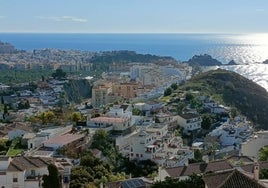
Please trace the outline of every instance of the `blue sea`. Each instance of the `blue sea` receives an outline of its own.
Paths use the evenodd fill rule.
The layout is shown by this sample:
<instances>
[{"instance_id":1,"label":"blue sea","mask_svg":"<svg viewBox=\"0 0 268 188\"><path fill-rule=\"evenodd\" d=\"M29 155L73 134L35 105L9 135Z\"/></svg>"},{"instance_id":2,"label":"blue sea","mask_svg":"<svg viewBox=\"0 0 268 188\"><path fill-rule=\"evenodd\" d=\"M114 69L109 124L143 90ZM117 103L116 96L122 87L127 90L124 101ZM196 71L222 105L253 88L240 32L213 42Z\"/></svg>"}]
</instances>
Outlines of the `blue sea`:
<instances>
[{"instance_id":1,"label":"blue sea","mask_svg":"<svg viewBox=\"0 0 268 188\"><path fill-rule=\"evenodd\" d=\"M165 56L171 56L177 60L182 61L189 60L192 56L202 54L208 54L217 59L223 63L227 63L232 60L241 65L236 67L225 66L226 68L237 72L253 80L264 87L268 90L268 67L265 65L255 64L268 59L268 33L258 34L44 34L22 33L0 33L0 41L12 43L16 48L29 51L36 49L54 48L57 49L69 49L98 52L101 51L126 50L136 51L137 53L158 55Z\"/></svg>"},{"instance_id":2,"label":"blue sea","mask_svg":"<svg viewBox=\"0 0 268 188\"><path fill-rule=\"evenodd\" d=\"M204 54L208 54L224 63L234 60L240 64L249 64L257 62L261 62L268 59L268 34L243 34L245 35L231 34L44 34L22 33L0 33L0 41L9 42L16 46L19 49L28 50L49 48L66 49L72 49L88 51L95 51L130 50L145 54L149 53L152 54L164 56L171 56L178 60L183 61L190 59L193 55Z\"/></svg>"}]
</instances>

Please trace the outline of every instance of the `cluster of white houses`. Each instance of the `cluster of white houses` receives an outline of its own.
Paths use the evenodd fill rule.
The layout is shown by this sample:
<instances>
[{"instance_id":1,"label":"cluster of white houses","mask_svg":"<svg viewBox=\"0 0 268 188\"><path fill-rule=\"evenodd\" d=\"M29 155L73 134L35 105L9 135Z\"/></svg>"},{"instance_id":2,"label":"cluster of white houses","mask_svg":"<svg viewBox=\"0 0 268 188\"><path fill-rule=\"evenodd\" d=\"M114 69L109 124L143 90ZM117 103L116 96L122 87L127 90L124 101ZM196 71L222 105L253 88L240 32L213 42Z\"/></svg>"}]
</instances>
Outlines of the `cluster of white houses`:
<instances>
[{"instance_id":1,"label":"cluster of white houses","mask_svg":"<svg viewBox=\"0 0 268 188\"><path fill-rule=\"evenodd\" d=\"M176 124L180 124L187 132L199 129L201 128L201 118L195 114L185 114L181 116L173 116L161 113L153 117L132 116L132 109L131 105L124 105L122 106L116 106L109 111L106 116L97 117L88 119L88 126L92 129L103 129L107 131L112 131L117 134L116 141L116 146L120 152L131 159L145 160L150 159L162 166L178 166L188 164L188 159L192 159L194 157L194 153L189 147L183 146L182 138L174 134L173 125ZM157 124L154 119L157 117L159 122Z\"/></svg>"}]
</instances>

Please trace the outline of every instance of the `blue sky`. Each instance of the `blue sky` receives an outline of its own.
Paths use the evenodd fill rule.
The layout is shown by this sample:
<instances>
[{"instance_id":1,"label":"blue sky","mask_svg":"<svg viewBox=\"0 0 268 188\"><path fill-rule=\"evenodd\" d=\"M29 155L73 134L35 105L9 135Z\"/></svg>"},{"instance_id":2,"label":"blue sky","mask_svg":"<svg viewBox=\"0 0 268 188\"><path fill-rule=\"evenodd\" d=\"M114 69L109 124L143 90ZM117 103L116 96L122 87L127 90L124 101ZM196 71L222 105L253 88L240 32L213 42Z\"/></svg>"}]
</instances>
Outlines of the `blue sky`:
<instances>
[{"instance_id":1,"label":"blue sky","mask_svg":"<svg viewBox=\"0 0 268 188\"><path fill-rule=\"evenodd\" d=\"M171 0L0 0L0 32L30 32L53 33L57 32L72 33L264 33L268 32L268 0Z\"/></svg>"}]
</instances>

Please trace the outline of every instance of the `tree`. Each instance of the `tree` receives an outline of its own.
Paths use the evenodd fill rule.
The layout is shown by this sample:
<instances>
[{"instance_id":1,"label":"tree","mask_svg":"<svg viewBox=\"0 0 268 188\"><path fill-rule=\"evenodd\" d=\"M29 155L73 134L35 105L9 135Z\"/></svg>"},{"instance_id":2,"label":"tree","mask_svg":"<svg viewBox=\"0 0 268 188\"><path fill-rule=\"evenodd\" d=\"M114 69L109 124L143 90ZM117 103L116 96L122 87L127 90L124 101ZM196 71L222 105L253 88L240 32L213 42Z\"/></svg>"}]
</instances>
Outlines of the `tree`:
<instances>
[{"instance_id":1,"label":"tree","mask_svg":"<svg viewBox=\"0 0 268 188\"><path fill-rule=\"evenodd\" d=\"M267 161L268 159L268 146L264 146L266 147L261 148L259 152L259 159L262 161Z\"/></svg>"},{"instance_id":2,"label":"tree","mask_svg":"<svg viewBox=\"0 0 268 188\"><path fill-rule=\"evenodd\" d=\"M168 96L172 94L172 90L169 86L164 92L164 96Z\"/></svg>"},{"instance_id":3,"label":"tree","mask_svg":"<svg viewBox=\"0 0 268 188\"><path fill-rule=\"evenodd\" d=\"M55 79L61 79L66 77L66 72L65 72L61 69L56 69L55 73L52 73L52 77Z\"/></svg>"},{"instance_id":4,"label":"tree","mask_svg":"<svg viewBox=\"0 0 268 188\"><path fill-rule=\"evenodd\" d=\"M49 175L43 175L43 185L42 183L43 188L61 188L61 186L62 188L60 175L57 168L54 164L50 164L49 163L48 168Z\"/></svg>"},{"instance_id":5,"label":"tree","mask_svg":"<svg viewBox=\"0 0 268 188\"><path fill-rule=\"evenodd\" d=\"M158 171L158 167L157 164L149 159L147 160L139 160L141 161L136 160L132 160L126 159L123 165L125 169L125 173L127 174L131 174L133 177L137 177L148 176Z\"/></svg>"},{"instance_id":6,"label":"tree","mask_svg":"<svg viewBox=\"0 0 268 188\"><path fill-rule=\"evenodd\" d=\"M4 114L8 114L8 108L7 104L4 104Z\"/></svg>"},{"instance_id":7,"label":"tree","mask_svg":"<svg viewBox=\"0 0 268 188\"><path fill-rule=\"evenodd\" d=\"M208 130L210 128L213 121L210 115L209 114L205 114L202 116L202 120L201 125L202 129Z\"/></svg>"},{"instance_id":8,"label":"tree","mask_svg":"<svg viewBox=\"0 0 268 188\"><path fill-rule=\"evenodd\" d=\"M110 138L108 133L105 130L101 129L97 131L96 132L93 136L92 141L91 148L95 148L100 150L105 156L109 154L113 147L113 142L111 138Z\"/></svg>"},{"instance_id":9,"label":"tree","mask_svg":"<svg viewBox=\"0 0 268 188\"><path fill-rule=\"evenodd\" d=\"M230 114L232 118L235 118L238 114L237 109L235 108L231 108L231 110Z\"/></svg>"},{"instance_id":10,"label":"tree","mask_svg":"<svg viewBox=\"0 0 268 188\"><path fill-rule=\"evenodd\" d=\"M177 105L179 106L177 108L178 114L182 114L186 107L186 104L181 102Z\"/></svg>"},{"instance_id":11,"label":"tree","mask_svg":"<svg viewBox=\"0 0 268 188\"><path fill-rule=\"evenodd\" d=\"M30 108L30 105L28 100L21 100L18 104L18 109L26 109Z\"/></svg>"},{"instance_id":12,"label":"tree","mask_svg":"<svg viewBox=\"0 0 268 188\"><path fill-rule=\"evenodd\" d=\"M173 85L172 83L170 87L174 90L176 90L178 87L179 86L175 83L173 83Z\"/></svg>"},{"instance_id":13,"label":"tree","mask_svg":"<svg viewBox=\"0 0 268 188\"><path fill-rule=\"evenodd\" d=\"M136 108L133 108L132 113L134 115L140 115L138 116L142 115L142 111Z\"/></svg>"},{"instance_id":14,"label":"tree","mask_svg":"<svg viewBox=\"0 0 268 188\"><path fill-rule=\"evenodd\" d=\"M186 93L185 95L185 99L188 101L190 101L194 99L194 96L190 93Z\"/></svg>"},{"instance_id":15,"label":"tree","mask_svg":"<svg viewBox=\"0 0 268 188\"><path fill-rule=\"evenodd\" d=\"M202 160L202 154L199 149L195 149L197 150L194 150L194 158L197 162L201 162Z\"/></svg>"},{"instance_id":16,"label":"tree","mask_svg":"<svg viewBox=\"0 0 268 188\"><path fill-rule=\"evenodd\" d=\"M70 115L69 119L74 122L77 122L82 121L82 116L80 112L74 112Z\"/></svg>"},{"instance_id":17,"label":"tree","mask_svg":"<svg viewBox=\"0 0 268 188\"><path fill-rule=\"evenodd\" d=\"M259 178L262 179L268 179L268 169L261 169L260 172Z\"/></svg>"},{"instance_id":18,"label":"tree","mask_svg":"<svg viewBox=\"0 0 268 188\"><path fill-rule=\"evenodd\" d=\"M46 111L48 112L43 112L38 115L37 117L42 123L43 124L49 123L53 121L56 116L55 116L54 112L50 111Z\"/></svg>"},{"instance_id":19,"label":"tree","mask_svg":"<svg viewBox=\"0 0 268 188\"><path fill-rule=\"evenodd\" d=\"M8 150L8 146L6 145L7 141L8 140L0 139L0 152L3 151L7 152L6 151Z\"/></svg>"},{"instance_id":20,"label":"tree","mask_svg":"<svg viewBox=\"0 0 268 188\"><path fill-rule=\"evenodd\" d=\"M71 178L70 184L70 188L81 188L81 187L89 184L89 183L94 181L94 179L86 169L85 167L79 166L80 167L75 167L71 169L71 173L70 180Z\"/></svg>"}]
</instances>

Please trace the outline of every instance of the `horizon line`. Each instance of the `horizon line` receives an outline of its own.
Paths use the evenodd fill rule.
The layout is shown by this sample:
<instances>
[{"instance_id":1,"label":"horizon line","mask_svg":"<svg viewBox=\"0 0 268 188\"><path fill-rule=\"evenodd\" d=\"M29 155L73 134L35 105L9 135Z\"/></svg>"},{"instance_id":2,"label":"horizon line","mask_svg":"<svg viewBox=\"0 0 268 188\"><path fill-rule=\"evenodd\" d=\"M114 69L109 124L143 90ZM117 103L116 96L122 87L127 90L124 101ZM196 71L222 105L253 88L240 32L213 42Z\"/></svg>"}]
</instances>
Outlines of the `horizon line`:
<instances>
[{"instance_id":1,"label":"horizon line","mask_svg":"<svg viewBox=\"0 0 268 188\"><path fill-rule=\"evenodd\" d=\"M268 34L268 32L240 32L242 33L234 32L1 32L0 30L0 34L138 34L136 35L141 34L214 34L231 35L242 35L259 34Z\"/></svg>"}]
</instances>

